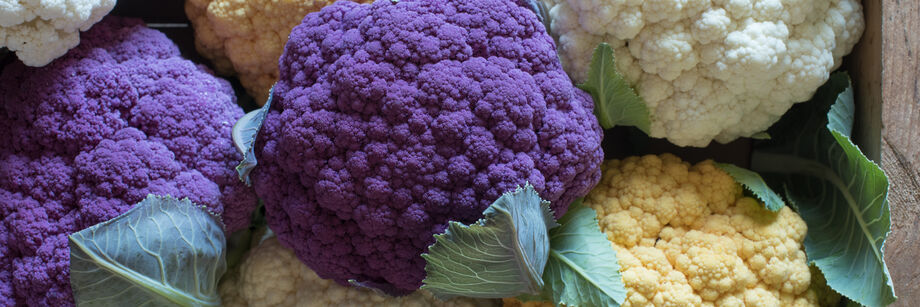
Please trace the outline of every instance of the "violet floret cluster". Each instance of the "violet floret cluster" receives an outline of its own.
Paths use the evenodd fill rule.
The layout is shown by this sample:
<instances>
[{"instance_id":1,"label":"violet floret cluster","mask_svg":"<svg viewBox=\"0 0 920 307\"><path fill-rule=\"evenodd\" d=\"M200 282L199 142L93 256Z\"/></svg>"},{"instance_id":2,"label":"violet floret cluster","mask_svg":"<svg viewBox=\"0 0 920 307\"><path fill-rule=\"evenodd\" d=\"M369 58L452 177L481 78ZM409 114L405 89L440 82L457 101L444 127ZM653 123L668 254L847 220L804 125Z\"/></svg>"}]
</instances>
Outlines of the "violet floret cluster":
<instances>
[{"instance_id":1,"label":"violet floret cluster","mask_svg":"<svg viewBox=\"0 0 920 307\"><path fill-rule=\"evenodd\" d=\"M233 168L240 158L230 139L231 127L243 113L228 82L215 77L205 68L182 58L177 47L162 33L145 27L140 20L109 17L81 36L81 44L50 64L41 68L28 67L18 62L7 65L0 74L0 243L0 305L68 306L74 304L69 279L69 255L67 235L120 215L149 194L185 197L221 216L228 232L248 227L251 209L257 204L255 195L238 180Z\"/></svg>"},{"instance_id":2,"label":"violet floret cluster","mask_svg":"<svg viewBox=\"0 0 920 307\"><path fill-rule=\"evenodd\" d=\"M508 0L399 0L360 5L345 0L306 16L301 24L293 29L280 61L280 81L276 84L271 108L255 145L259 164L252 173L255 191L264 201L268 223L281 242L321 276L345 284L350 280L405 292L417 289L425 275L425 260L420 256L434 240L433 234L442 232L449 220L470 223L482 217L482 212L503 193L530 182L559 217L576 198L587 194L600 178L602 131L594 117L591 96L575 88L559 64L553 40L529 7Z\"/></svg>"}]
</instances>

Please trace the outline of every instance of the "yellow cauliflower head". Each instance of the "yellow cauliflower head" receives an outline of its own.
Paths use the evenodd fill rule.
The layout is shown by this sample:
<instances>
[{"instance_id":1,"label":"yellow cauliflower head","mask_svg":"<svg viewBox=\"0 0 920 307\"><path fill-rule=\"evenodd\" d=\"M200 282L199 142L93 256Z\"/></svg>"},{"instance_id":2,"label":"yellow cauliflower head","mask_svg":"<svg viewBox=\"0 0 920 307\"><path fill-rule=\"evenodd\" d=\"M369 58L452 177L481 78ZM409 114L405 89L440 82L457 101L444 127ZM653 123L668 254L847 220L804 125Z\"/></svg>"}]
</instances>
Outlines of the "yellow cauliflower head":
<instances>
[{"instance_id":1,"label":"yellow cauliflower head","mask_svg":"<svg viewBox=\"0 0 920 307\"><path fill-rule=\"evenodd\" d=\"M622 306L817 306L819 302L810 271L802 245L807 229L805 222L787 206L776 212L769 212L759 201L743 195L742 187L728 174L709 161L691 165L670 154L613 160L603 163L603 179L585 198L584 203L597 211L600 228L614 245L628 295ZM505 299L506 306L540 306L535 304L523 305L511 299Z\"/></svg>"},{"instance_id":2,"label":"yellow cauliflower head","mask_svg":"<svg viewBox=\"0 0 920 307\"><path fill-rule=\"evenodd\" d=\"M187 0L185 4L186 13L195 28L196 48L200 54L212 61L218 73L226 75L237 74L244 88L259 104L263 104L271 87L278 78L278 60L292 28L300 23L306 14L317 11L335 1L329 0ZM370 0L357 0L366 3Z\"/></svg>"},{"instance_id":3,"label":"yellow cauliflower head","mask_svg":"<svg viewBox=\"0 0 920 307\"><path fill-rule=\"evenodd\" d=\"M333 281L320 278L297 258L293 251L281 245L276 237L271 237L253 247L240 265L238 270L229 272L222 280L219 289L223 306L230 307L291 306L301 307L318 306L386 306L419 307L426 306L459 307L497 306L498 302L494 300L459 298L441 302L426 291L418 291L408 296L394 297L383 295L367 289L342 286Z\"/></svg>"},{"instance_id":4,"label":"yellow cauliflower head","mask_svg":"<svg viewBox=\"0 0 920 307\"><path fill-rule=\"evenodd\" d=\"M585 203L598 212L600 228L615 245L628 292L624 306L716 305L721 306L773 306L816 305L815 293L809 290L811 275L802 246L807 227L803 220L787 207L776 213L770 212L754 199L743 196L741 186L729 175L709 161L692 166L673 155L658 156L633 157L605 162L602 182L585 198Z\"/></svg>"}]
</instances>

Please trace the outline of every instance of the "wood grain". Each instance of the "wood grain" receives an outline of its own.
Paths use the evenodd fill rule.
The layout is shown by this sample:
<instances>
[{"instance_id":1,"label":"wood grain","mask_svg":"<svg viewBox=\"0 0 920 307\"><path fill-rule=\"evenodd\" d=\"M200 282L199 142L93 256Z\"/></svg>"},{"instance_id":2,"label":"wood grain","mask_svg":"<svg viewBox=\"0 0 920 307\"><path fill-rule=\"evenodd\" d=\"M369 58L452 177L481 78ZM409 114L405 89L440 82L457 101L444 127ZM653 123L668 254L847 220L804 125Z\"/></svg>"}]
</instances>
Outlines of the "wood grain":
<instances>
[{"instance_id":1,"label":"wood grain","mask_svg":"<svg viewBox=\"0 0 920 307\"><path fill-rule=\"evenodd\" d=\"M881 136L882 84L882 28L881 24L882 14L881 3L876 0L865 0L863 9L866 27L860 41L849 56L845 58L845 69L850 72L853 83L857 109L853 139L867 156L874 161L880 161Z\"/></svg>"},{"instance_id":2,"label":"wood grain","mask_svg":"<svg viewBox=\"0 0 920 307\"><path fill-rule=\"evenodd\" d=\"M882 98L881 162L890 180L889 200L891 209L892 229L885 247L885 256L899 299L894 306L918 306L920 302L920 239L920 53L920 0L882 0Z\"/></svg>"}]
</instances>

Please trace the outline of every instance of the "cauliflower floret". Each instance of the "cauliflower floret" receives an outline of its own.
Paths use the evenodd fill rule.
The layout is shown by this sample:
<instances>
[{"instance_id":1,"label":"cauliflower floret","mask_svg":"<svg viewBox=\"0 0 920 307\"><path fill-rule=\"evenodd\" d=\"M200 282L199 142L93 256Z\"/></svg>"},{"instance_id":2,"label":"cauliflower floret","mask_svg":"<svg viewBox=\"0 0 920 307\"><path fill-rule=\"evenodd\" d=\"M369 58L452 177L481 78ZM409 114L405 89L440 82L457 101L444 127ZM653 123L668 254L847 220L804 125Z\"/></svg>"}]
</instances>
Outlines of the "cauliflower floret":
<instances>
[{"instance_id":1,"label":"cauliflower floret","mask_svg":"<svg viewBox=\"0 0 920 307\"><path fill-rule=\"evenodd\" d=\"M14 1L0 1L0 48L5 47L16 52L17 56L26 66L43 66L63 55L70 49L76 47L80 42L79 31L86 31L94 24L102 19L116 5L116 0L66 0L50 1L28 0L18 0Z\"/></svg>"},{"instance_id":2,"label":"cauliflower floret","mask_svg":"<svg viewBox=\"0 0 920 307\"><path fill-rule=\"evenodd\" d=\"M754 199L743 196L741 187L733 178L709 161L691 166L670 154L659 156L632 157L621 161L615 160L604 162L602 182L585 198L585 203L606 217L599 221L600 227L614 244L621 260L635 258L641 261L620 261L628 291L626 306L652 304L660 307L672 303L699 305L713 304L723 306L753 304L775 306L788 295L788 299L804 298L808 305L816 305L816 297L809 287L812 278L802 246L807 226L800 217L787 207L776 213L770 212ZM672 276L669 284L645 276ZM637 227L628 221L650 216L639 222Z\"/></svg>"},{"instance_id":3,"label":"cauliflower floret","mask_svg":"<svg viewBox=\"0 0 920 307\"><path fill-rule=\"evenodd\" d=\"M469 224L482 217L482 212L503 194L529 182L559 217L573 200L588 193L600 177L602 131L593 113L591 96L575 87L563 71L550 36L530 7L508 0L403 0L359 4L343 0L305 17L302 23L293 29L280 61L280 76L254 150L260 164L252 172L253 186L265 205L267 222L285 246L293 248L300 259L321 275L347 285L348 280L377 283L405 293L419 288L425 276L423 254L434 241L433 234L443 232L449 220Z\"/></svg>"},{"instance_id":4,"label":"cauliflower floret","mask_svg":"<svg viewBox=\"0 0 920 307\"><path fill-rule=\"evenodd\" d=\"M239 181L233 169L241 157L234 147L230 136L233 123L243 115L229 83L210 74L207 69L182 58L177 47L162 33L145 27L140 20L108 17L83 34L81 44L50 64L40 68L28 67L17 61L6 65L0 74L0 244L0 306L73 306L74 302L69 271L68 235L120 215L151 194L186 198L221 216L228 233L248 226L252 209L257 203L254 193Z\"/></svg>"},{"instance_id":5,"label":"cauliflower floret","mask_svg":"<svg viewBox=\"0 0 920 307\"><path fill-rule=\"evenodd\" d=\"M832 306L836 299L824 283L821 275L811 271L807 264L803 246L807 227L804 221L787 206L776 212L771 212L755 199L743 196L741 185L709 160L692 166L669 154L606 161L602 166L603 176L600 183L586 196L584 203L597 211L600 228L613 244L627 291L623 306L818 306L821 292L821 306ZM512 299L506 299L506 306L520 306ZM533 307L550 305L529 304Z\"/></svg>"},{"instance_id":6,"label":"cauliflower floret","mask_svg":"<svg viewBox=\"0 0 920 307\"><path fill-rule=\"evenodd\" d=\"M185 6L186 13L195 28L196 47L200 54L211 60L219 74L227 75L238 74L240 81L249 94L261 105L266 101L270 89L279 77L278 60L292 28L300 23L306 14L317 11L336 1L332 0L187 0ZM358 2L366 3L372 0L352 0Z\"/></svg>"},{"instance_id":7,"label":"cauliflower floret","mask_svg":"<svg viewBox=\"0 0 920 307\"><path fill-rule=\"evenodd\" d=\"M560 58L568 74L579 83L586 79L593 51L600 42L607 42L614 48L618 68L644 99L652 115L651 136L665 138L679 146L707 146L713 139L723 143L763 131L775 122L795 103L808 100L858 41L865 25L859 0L602 0L544 0L550 9L551 32L558 37Z\"/></svg>"},{"instance_id":8,"label":"cauliflower floret","mask_svg":"<svg viewBox=\"0 0 920 307\"><path fill-rule=\"evenodd\" d=\"M440 301L424 290L402 297L391 297L366 289L339 285L333 281L320 278L297 258L293 251L282 246L275 236L262 242L251 250L236 272L229 273L220 283L220 292L223 306L232 307L289 306L305 307L314 306L391 306L418 307L427 306L456 307L497 306L498 302L494 300L463 298L458 298L447 301Z\"/></svg>"}]
</instances>

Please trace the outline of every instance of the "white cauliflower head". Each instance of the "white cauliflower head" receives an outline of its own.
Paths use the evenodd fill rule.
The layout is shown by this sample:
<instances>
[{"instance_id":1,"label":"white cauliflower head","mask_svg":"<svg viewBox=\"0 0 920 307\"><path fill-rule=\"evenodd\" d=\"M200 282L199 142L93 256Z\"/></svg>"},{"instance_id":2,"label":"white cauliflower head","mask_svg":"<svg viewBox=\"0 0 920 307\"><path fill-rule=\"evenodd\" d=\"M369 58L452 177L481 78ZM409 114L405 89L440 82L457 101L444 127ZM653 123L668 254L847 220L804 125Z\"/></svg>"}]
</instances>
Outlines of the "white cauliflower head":
<instances>
[{"instance_id":1,"label":"white cauliflower head","mask_svg":"<svg viewBox=\"0 0 920 307\"><path fill-rule=\"evenodd\" d=\"M0 47L5 47L16 53L17 57L27 66L44 66L79 44L79 31L86 31L94 24L102 19L116 5L116 0L0 0Z\"/></svg>"},{"instance_id":2,"label":"white cauliflower head","mask_svg":"<svg viewBox=\"0 0 920 307\"><path fill-rule=\"evenodd\" d=\"M500 301L480 299L458 298L447 301L440 301L424 290L402 297L390 297L367 289L342 286L333 281L320 278L297 258L293 251L281 245L275 236L260 243L249 252L237 271L233 271L223 278L219 289L223 306L232 307L287 306L306 307L317 306L386 306L421 307L425 306L458 307L498 306Z\"/></svg>"},{"instance_id":3,"label":"white cauliflower head","mask_svg":"<svg viewBox=\"0 0 920 307\"><path fill-rule=\"evenodd\" d=\"M593 51L599 43L606 42L614 48L618 68L644 99L652 115L651 136L665 138L679 146L706 146L713 139L723 143L763 131L775 122L795 103L808 100L858 41L865 25L859 0L544 0L550 9L551 33L558 38L559 54L565 69L577 83L586 79Z\"/></svg>"}]
</instances>

